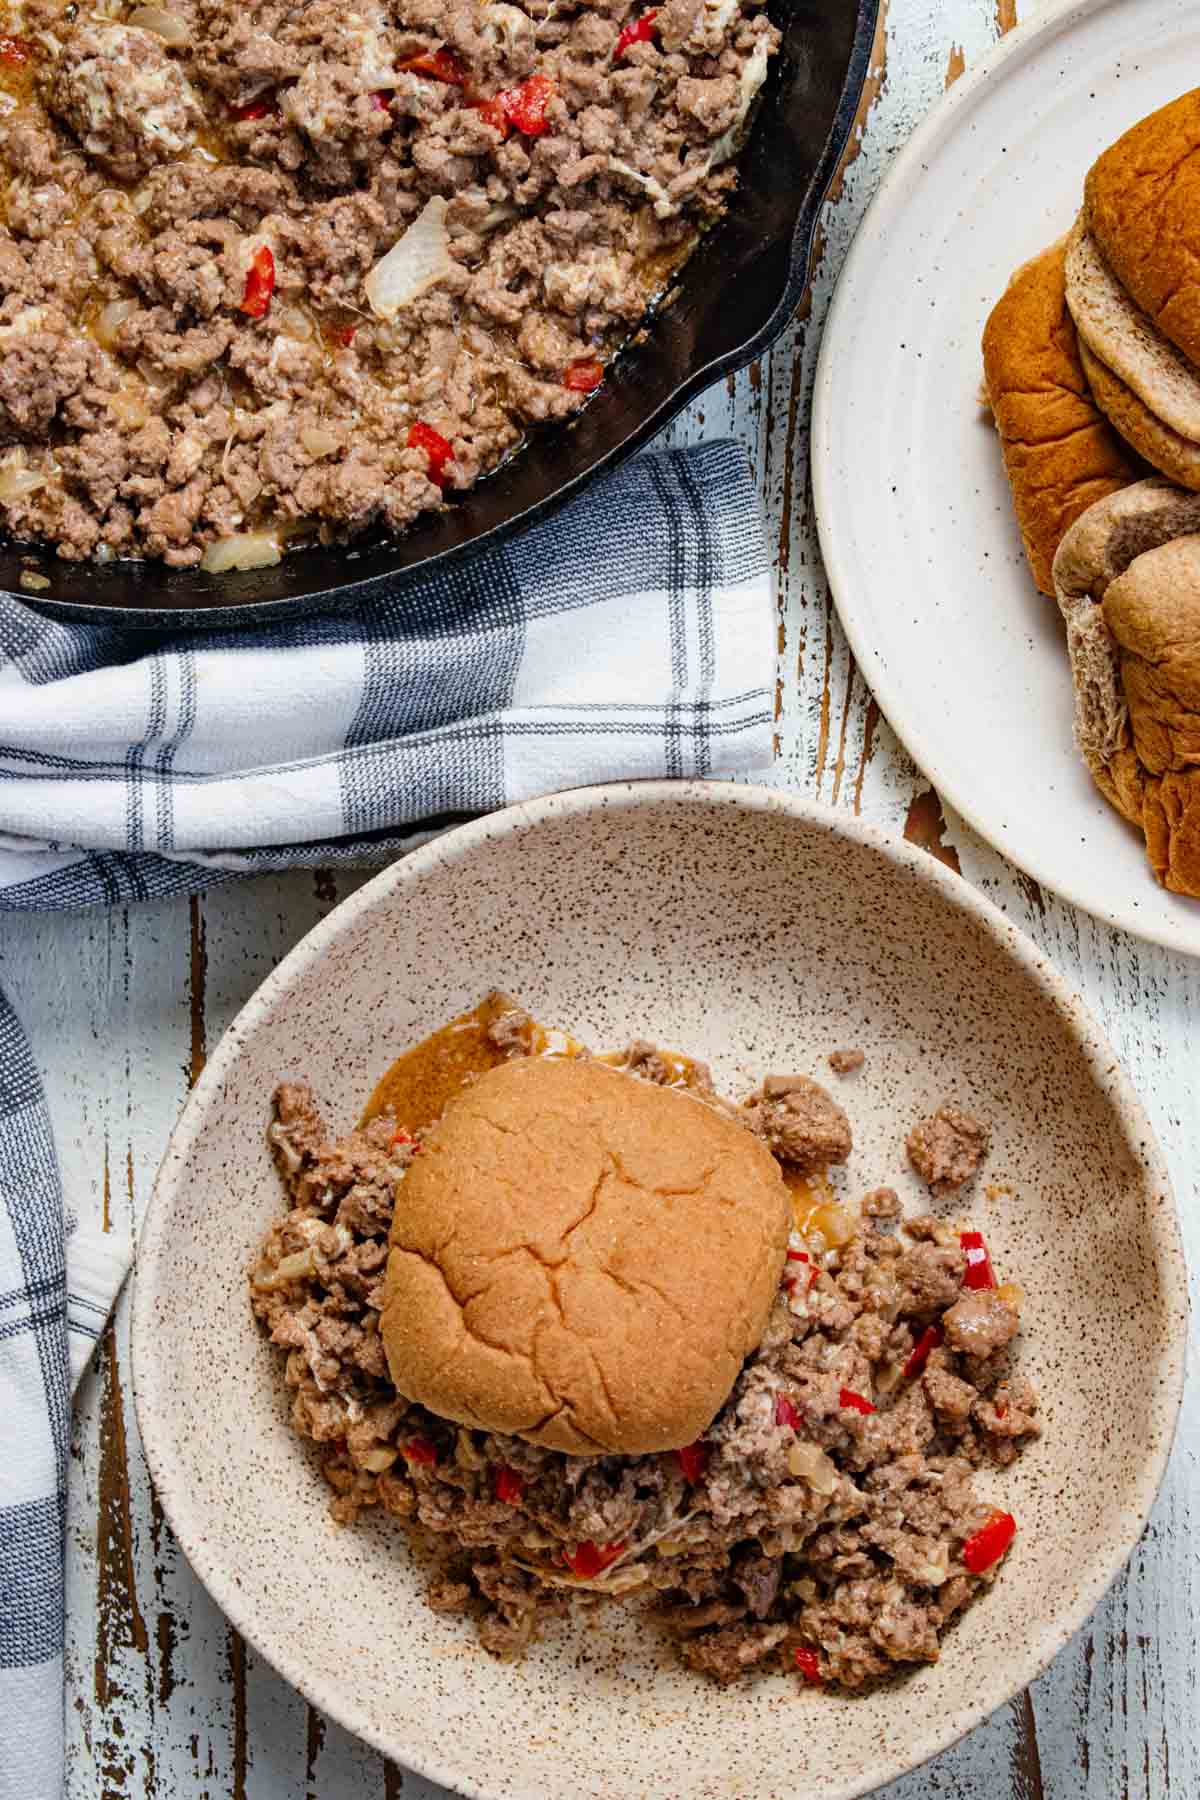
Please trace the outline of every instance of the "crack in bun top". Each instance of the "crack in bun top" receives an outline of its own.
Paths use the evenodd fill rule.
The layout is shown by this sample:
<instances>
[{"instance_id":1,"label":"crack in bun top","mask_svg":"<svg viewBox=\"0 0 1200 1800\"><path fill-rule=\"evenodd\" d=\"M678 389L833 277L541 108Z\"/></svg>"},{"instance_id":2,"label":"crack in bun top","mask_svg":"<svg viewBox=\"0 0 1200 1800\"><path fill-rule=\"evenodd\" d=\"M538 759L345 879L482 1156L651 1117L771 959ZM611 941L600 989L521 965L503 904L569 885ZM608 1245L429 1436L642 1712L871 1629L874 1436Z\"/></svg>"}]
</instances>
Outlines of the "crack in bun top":
<instances>
[{"instance_id":1,"label":"crack in bun top","mask_svg":"<svg viewBox=\"0 0 1200 1800\"><path fill-rule=\"evenodd\" d=\"M791 1217L790 1197L774 1157L747 1128L686 1093L657 1087L598 1062L534 1059L502 1065L463 1091L428 1136L397 1191L381 1328L392 1380L400 1393L448 1419L577 1454L639 1454L686 1446L704 1431L725 1401L747 1354L759 1344L782 1272Z\"/></svg>"}]
</instances>

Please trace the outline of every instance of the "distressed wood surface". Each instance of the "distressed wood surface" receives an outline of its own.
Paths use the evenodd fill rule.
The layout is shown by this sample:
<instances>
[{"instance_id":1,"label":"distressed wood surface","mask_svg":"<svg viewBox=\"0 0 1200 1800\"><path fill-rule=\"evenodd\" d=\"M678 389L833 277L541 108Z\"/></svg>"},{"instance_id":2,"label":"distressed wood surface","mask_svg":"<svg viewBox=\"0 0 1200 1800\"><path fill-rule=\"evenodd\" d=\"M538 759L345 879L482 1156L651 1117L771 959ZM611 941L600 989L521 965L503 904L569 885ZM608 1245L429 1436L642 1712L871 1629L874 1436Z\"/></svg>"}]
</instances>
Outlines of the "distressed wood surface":
<instances>
[{"instance_id":1,"label":"distressed wood surface","mask_svg":"<svg viewBox=\"0 0 1200 1800\"><path fill-rule=\"evenodd\" d=\"M1194 1269L1200 1269L1200 1223L1193 1190L1200 1145L1190 1077L1200 1051L1200 965L1143 945L1073 912L1007 866L942 805L903 752L867 692L839 630L816 548L807 471L807 415L819 329L847 243L889 157L945 86L1016 20L1012 0L890 0L857 137L822 223L820 257L807 314L761 365L705 395L669 435L677 442L734 433L752 446L778 560L781 640L779 762L773 779L904 832L991 896L1038 941L1101 1019L1148 1107L1172 1165ZM155 1503L141 1455L128 1392L128 1300L124 1300L82 1390L74 1439L68 1557L68 1796L73 1800L396 1800L428 1800L441 1790L382 1761L313 1711L240 1641L192 1578ZM179 1106L225 1023L285 951L356 883L353 877L305 874L223 889L199 901L146 906L108 916L0 920L0 977L26 1021L46 1080L69 1199L121 1237L133 1234ZM1193 1377L1179 1441L1153 1520L1130 1565L1092 1621L1031 1690L921 1772L885 1790L890 1800L1194 1800L1200 1793L1196 1642L1200 1632L1200 1395Z\"/></svg>"}]
</instances>

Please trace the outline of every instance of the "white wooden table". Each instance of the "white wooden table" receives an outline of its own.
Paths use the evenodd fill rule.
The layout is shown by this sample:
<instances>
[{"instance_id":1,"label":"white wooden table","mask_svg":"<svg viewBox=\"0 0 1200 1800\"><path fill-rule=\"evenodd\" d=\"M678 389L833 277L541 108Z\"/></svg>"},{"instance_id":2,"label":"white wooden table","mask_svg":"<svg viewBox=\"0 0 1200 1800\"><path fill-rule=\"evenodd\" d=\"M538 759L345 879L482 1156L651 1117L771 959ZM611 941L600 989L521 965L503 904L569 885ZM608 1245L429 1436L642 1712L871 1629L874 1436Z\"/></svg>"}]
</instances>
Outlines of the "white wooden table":
<instances>
[{"instance_id":1,"label":"white wooden table","mask_svg":"<svg viewBox=\"0 0 1200 1800\"><path fill-rule=\"evenodd\" d=\"M1200 1222L1193 1188L1200 1147L1192 1079L1200 1049L1200 965L1142 945L1069 910L1006 865L942 806L891 735L859 677L837 624L813 536L806 419L818 334L842 255L888 157L948 83L1015 21L1012 0L892 0L875 57L867 131L827 210L810 314L760 366L703 396L670 434L678 442L734 432L753 447L778 558L782 635L778 781L906 833L991 895L1042 945L1102 1020L1147 1104L1172 1166L1194 1268L1200 1270ZM126 1300L82 1389L74 1441L68 1557L68 1793L71 1799L282 1800L427 1800L441 1790L390 1767L312 1710L241 1642L193 1580L153 1499L138 1441L128 1389ZM135 1231L168 1133L211 1044L266 972L356 881L301 873L222 889L199 901L149 905L108 916L0 918L0 977L27 1024L46 1082L70 1202L124 1237ZM1193 1374L1181 1434L1153 1520L1128 1569L1091 1622L1035 1686L935 1763L886 1790L891 1800L1195 1800L1200 1794L1200 1556L1200 1390Z\"/></svg>"}]
</instances>

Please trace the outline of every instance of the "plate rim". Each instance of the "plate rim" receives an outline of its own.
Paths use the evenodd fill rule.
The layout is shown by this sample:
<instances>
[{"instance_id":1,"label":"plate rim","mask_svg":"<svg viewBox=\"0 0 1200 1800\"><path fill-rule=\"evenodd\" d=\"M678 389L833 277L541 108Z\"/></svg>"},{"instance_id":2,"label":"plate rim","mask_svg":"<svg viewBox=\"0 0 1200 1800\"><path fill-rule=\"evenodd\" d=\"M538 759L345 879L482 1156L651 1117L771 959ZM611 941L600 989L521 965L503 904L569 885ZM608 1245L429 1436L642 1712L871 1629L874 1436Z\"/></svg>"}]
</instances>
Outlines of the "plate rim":
<instances>
[{"instance_id":1,"label":"plate rim","mask_svg":"<svg viewBox=\"0 0 1200 1800\"><path fill-rule=\"evenodd\" d=\"M783 813L798 823L873 848L981 924L1061 1014L1096 1082L1140 1148L1145 1178L1157 1197L1149 1218L1150 1240L1162 1272L1164 1323L1185 1342L1189 1325L1188 1275L1178 1204L1165 1158L1140 1100L1099 1022L1036 943L986 896L901 837L805 796L737 782L653 780L577 788L521 803L461 826L393 863L334 909L299 941L251 995L218 1041L172 1132L138 1235L131 1308L131 1379L138 1430L150 1476L180 1549L202 1586L231 1623L277 1673L310 1702L380 1753L469 1800L496 1800L496 1790L480 1785L448 1755L390 1743L349 1693L327 1695L310 1679L302 1657L264 1632L231 1567L224 1567L202 1522L178 1518L169 1431L158 1430L169 1414L153 1396L161 1374L152 1339L158 1270L170 1255L170 1188L184 1168L209 1106L235 1068L243 1033L283 998L349 927L387 896L401 897L430 870L461 859L489 838L510 838L541 823L599 809L652 810L667 802L712 812ZM953 1745L1036 1679L1088 1619L1133 1554L1161 1488L1175 1440L1186 1380L1186 1358L1181 1356L1156 1393L1158 1440L1132 1489L1129 1528L1077 1591L1074 1603L1043 1640L1016 1662L1004 1694L945 1714L919 1741L911 1758L883 1778L897 1779ZM828 1789L823 1800L858 1800L878 1787L876 1775ZM544 1800L541 1790L524 1785L521 1800Z\"/></svg>"},{"instance_id":2,"label":"plate rim","mask_svg":"<svg viewBox=\"0 0 1200 1800\"><path fill-rule=\"evenodd\" d=\"M1173 952L1200 958L1200 900L1192 901L1196 916L1174 924L1141 915L1137 896L1122 902L1107 901L1074 881L1068 865L1063 870L1014 849L1002 827L992 823L926 737L922 720L904 705L901 688L843 596L852 594L856 581L842 553L840 485L835 470L838 417L834 360L848 352L859 320L853 317L860 270L889 230L892 216L903 208L922 164L938 153L939 143L963 110L970 110L980 98L1084 23L1119 4L1121 0L1078 0L1068 9L1019 25L995 44L942 94L892 159L855 232L830 302L815 372L810 444L810 464L818 538L830 592L854 659L890 727L938 794L1000 856L1071 906L1106 925ZM1157 883L1143 855L1142 865L1147 894L1170 893ZM1186 907L1188 896L1171 896Z\"/></svg>"}]
</instances>

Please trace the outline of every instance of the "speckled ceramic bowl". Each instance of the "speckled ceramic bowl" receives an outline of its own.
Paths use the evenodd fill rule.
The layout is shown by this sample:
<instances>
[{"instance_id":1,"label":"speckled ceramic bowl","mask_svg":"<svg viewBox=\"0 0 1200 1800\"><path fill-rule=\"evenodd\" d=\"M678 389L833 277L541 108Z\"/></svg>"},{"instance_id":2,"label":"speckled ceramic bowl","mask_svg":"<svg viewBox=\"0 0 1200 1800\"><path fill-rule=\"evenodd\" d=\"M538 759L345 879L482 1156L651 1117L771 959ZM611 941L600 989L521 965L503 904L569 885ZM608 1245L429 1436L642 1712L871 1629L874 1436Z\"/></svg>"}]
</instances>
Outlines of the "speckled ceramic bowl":
<instances>
[{"instance_id":1,"label":"speckled ceramic bowl","mask_svg":"<svg viewBox=\"0 0 1200 1800\"><path fill-rule=\"evenodd\" d=\"M183 1114L160 1174L140 1246L133 1323L137 1410L149 1463L168 1518L199 1576L244 1636L312 1701L389 1756L472 1796L705 1797L857 1796L913 1767L969 1729L1035 1676L1084 1620L1137 1541L1163 1471L1179 1403L1186 1331L1185 1270L1167 1175L1146 1119L1098 1029L1029 942L1001 914L927 856L853 821L775 792L723 785L648 784L569 793L458 829L390 869L328 916L265 983L221 1041ZM901 1143L914 1118L951 1095L992 1122L993 1150L970 1208L1005 1276L1025 1286L1023 1362L1041 1389L1046 1434L1011 1471L981 1478L980 1489L1017 1514L1021 1533L996 1585L950 1632L940 1663L863 1698L838 1697L778 1675L723 1692L678 1668L656 1634L614 1606L558 1629L519 1666L490 1661L465 1623L429 1613L401 1531L385 1519L339 1530L327 1517L327 1491L290 1426L277 1363L251 1323L243 1269L280 1196L264 1138L270 1092L281 1071L306 1071L335 1124L347 1125L390 1060L495 984L598 1046L645 1033L708 1058L722 1086L737 1094L765 1069L815 1070L832 1047L862 1045L867 1065L836 1085L857 1134L845 1184L853 1195L886 1181L918 1204Z\"/></svg>"}]
</instances>

